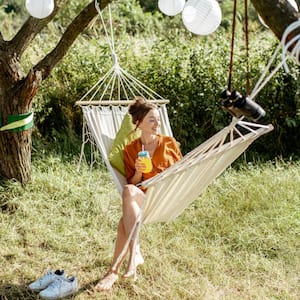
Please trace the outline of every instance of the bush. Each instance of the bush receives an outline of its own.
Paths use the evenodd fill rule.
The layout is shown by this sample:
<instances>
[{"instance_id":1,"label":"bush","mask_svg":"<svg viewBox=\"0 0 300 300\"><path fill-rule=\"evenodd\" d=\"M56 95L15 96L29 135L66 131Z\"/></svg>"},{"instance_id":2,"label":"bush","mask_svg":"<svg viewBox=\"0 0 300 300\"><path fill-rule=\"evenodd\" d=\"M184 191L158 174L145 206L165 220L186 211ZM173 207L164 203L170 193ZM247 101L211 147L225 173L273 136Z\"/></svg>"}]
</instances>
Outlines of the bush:
<instances>
[{"instance_id":1,"label":"bush","mask_svg":"<svg viewBox=\"0 0 300 300\"><path fill-rule=\"evenodd\" d=\"M177 138L181 141L184 152L189 151L201 142L205 140L230 122L231 116L221 108L221 103L219 97L221 91L227 87L229 56L228 38L220 34L214 39L184 39L184 41L179 37L173 37L168 40L163 40L153 46L148 61L144 66L147 72L143 72L143 81L148 83L152 88L165 97L171 99L169 110L172 127ZM288 158L292 156L299 157L299 94L297 80L297 67L291 64L291 72L287 74L283 69L279 70L258 95L256 101L266 110L267 116L260 122L273 124L275 128L273 132L258 140L251 149L267 159L282 156ZM251 45L251 53L250 60L251 72L250 77L252 88L256 84L272 54L275 49L274 38L270 38L262 45L256 42ZM239 90L242 94L246 93L246 75L245 53L237 52L234 62L232 89Z\"/></svg>"},{"instance_id":2,"label":"bush","mask_svg":"<svg viewBox=\"0 0 300 300\"><path fill-rule=\"evenodd\" d=\"M183 153L187 152L229 123L231 119L230 114L222 109L219 94L227 87L230 50L230 32L222 27L215 33L207 37L197 37L189 33L173 18L170 24L175 25L168 28L166 19L160 24L161 13L144 13L135 1L121 3L118 10L112 10L116 21L115 25L117 34L115 38L116 50L122 67L164 97L170 99L169 115L175 137L181 142ZM42 86L35 106L37 126L42 136L48 140L65 140L65 134L80 138L82 117L81 112L74 104L112 65L110 50L101 32L96 30L98 36L96 40L88 31L75 44L64 60L60 63L47 81ZM255 99L266 111L267 115L261 122L273 124L275 128L273 132L259 139L251 148L251 155L265 159L271 159L277 156L300 158L299 105L299 93L297 73L297 67L290 62L291 72L287 74L281 68ZM252 89L260 77L277 44L274 37L265 32L259 33L250 40L250 77ZM246 59L244 47L243 36L239 35L236 39L232 84L232 88L246 94Z\"/></svg>"}]
</instances>

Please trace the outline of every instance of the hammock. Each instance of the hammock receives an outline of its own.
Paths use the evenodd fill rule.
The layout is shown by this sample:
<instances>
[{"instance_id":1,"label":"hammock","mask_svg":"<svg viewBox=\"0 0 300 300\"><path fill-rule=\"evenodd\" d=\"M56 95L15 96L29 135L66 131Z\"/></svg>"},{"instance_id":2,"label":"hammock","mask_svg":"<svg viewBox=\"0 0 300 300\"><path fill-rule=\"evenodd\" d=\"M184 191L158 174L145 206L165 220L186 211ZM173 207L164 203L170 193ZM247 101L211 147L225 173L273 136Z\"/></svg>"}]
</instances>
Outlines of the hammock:
<instances>
[{"instance_id":1,"label":"hammock","mask_svg":"<svg viewBox=\"0 0 300 300\"><path fill-rule=\"evenodd\" d=\"M146 223L173 220L194 200L203 192L206 187L243 153L254 140L273 129L273 125L262 125L233 118L231 124L223 129L205 142L186 155L178 162L160 174L142 183L143 186L147 188L146 199L143 209L142 220ZM158 104L161 118L161 134L173 136L169 121L166 106L168 102L125 71L115 62L114 67L80 100L76 104L81 106L84 118L84 133L96 144L120 194L121 194L126 181L124 176L112 166L109 160L109 154L115 137L128 110L128 104L133 103L129 98L124 100L116 99L103 100L103 93L100 93L100 98L96 97L102 86L110 90L111 95L117 91L117 95L124 94L134 99L134 94L128 93L130 91L151 99L150 101ZM88 101L84 100L92 93Z\"/></svg>"},{"instance_id":2,"label":"hammock","mask_svg":"<svg viewBox=\"0 0 300 300\"><path fill-rule=\"evenodd\" d=\"M211 183L259 137L273 129L273 125L262 125L243 121L242 119L233 118L230 124L205 142L186 155L178 162L160 174L143 182L142 185L147 188L146 196L141 211L140 220L144 223L167 221L173 220L194 200L204 191L207 186ZM126 71L120 66L115 52L111 18L110 23L111 33L109 37L97 0L94 2L99 13L106 36L112 54L113 66L76 104L82 108L84 118L83 127L83 145L89 140L96 145L121 195L123 187L126 183L125 177L116 169L112 166L109 160L109 153L116 135L120 128L122 121L128 110L128 106L136 96L140 96L158 105L161 119L161 134L173 136L168 117L166 105L169 101L165 99ZM83 148L80 156L83 157Z\"/></svg>"},{"instance_id":3,"label":"hammock","mask_svg":"<svg viewBox=\"0 0 300 300\"><path fill-rule=\"evenodd\" d=\"M143 208L142 219L143 223L160 222L173 220L194 200L204 191L207 186L211 183L249 147L249 145L259 137L273 129L273 125L263 125L247 122L233 118L231 124L220 131L208 140L197 147L186 155L179 161L163 172L152 178L142 182L142 186L147 187L146 198ZM85 123L85 132L89 132L90 137L94 140L109 171L112 175L113 179L120 194L126 181L125 177L113 167L112 167L108 158L114 137L118 130L122 120L127 111L127 107L121 106L118 100L114 105L114 101L104 101L103 104L81 102L76 103L82 107ZM171 135L171 132L167 115L166 104L159 105L159 110L162 117L162 134ZM123 101L127 104L133 101Z\"/></svg>"}]
</instances>

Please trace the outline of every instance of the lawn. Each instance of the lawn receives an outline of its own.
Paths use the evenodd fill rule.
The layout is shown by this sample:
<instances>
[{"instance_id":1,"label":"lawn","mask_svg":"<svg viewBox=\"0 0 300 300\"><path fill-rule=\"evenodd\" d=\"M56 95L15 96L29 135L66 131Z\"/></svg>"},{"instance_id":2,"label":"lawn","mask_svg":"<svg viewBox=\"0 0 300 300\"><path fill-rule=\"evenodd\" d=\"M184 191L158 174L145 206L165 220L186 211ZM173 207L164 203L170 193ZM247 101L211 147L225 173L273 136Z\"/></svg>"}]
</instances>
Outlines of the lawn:
<instances>
[{"instance_id":1,"label":"lawn","mask_svg":"<svg viewBox=\"0 0 300 300\"><path fill-rule=\"evenodd\" d=\"M109 293L94 293L93 287L110 265L118 220L120 216L120 199L108 173L101 165L91 171L86 164L77 169L76 161L66 163L58 154L33 160L33 181L23 188L14 181L0 184L0 259L2 270L0 277L0 299L38 299L37 295L27 289L28 284L41 276L48 270L64 269L68 275L76 276L80 285L78 293L70 299L192 299L203 300L229 299L300 299L300 164L279 162L256 165L248 164L238 169L230 168L220 177L174 221L167 223L157 223L143 226L141 232L141 247L146 262L138 270L137 281L119 280Z\"/></svg>"}]
</instances>

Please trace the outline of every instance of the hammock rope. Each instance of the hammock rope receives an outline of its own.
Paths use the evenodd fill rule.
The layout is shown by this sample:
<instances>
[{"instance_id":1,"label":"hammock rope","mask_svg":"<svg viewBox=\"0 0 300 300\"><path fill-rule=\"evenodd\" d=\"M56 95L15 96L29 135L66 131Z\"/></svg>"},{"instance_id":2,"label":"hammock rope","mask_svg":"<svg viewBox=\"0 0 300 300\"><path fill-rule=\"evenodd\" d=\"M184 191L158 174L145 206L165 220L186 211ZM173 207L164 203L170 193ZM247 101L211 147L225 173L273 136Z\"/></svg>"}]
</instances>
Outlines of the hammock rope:
<instances>
[{"instance_id":1,"label":"hammock rope","mask_svg":"<svg viewBox=\"0 0 300 300\"><path fill-rule=\"evenodd\" d=\"M283 65L286 72L289 73L289 68L286 61L290 58L294 60L300 66L300 33L291 38L289 38L294 31L300 28L300 18L296 21L290 24L285 30L282 36L281 40L263 72L262 73L259 79L251 92L250 91L250 81L249 77L250 73L249 58L249 41L248 18L248 0L244 0L245 24L245 39L246 61L246 93L249 97L253 101L258 94L277 72ZM228 90L231 91L232 82L233 64L234 51L235 35L236 21L237 9L237 0L234 0L233 11L232 27L231 40L231 48L229 65L228 84ZM281 48L281 60L277 66L270 71L271 66L278 55ZM289 49L293 46L292 50Z\"/></svg>"},{"instance_id":2,"label":"hammock rope","mask_svg":"<svg viewBox=\"0 0 300 300\"><path fill-rule=\"evenodd\" d=\"M250 92L250 75L249 54L249 40L248 19L248 0L245 0L244 3L245 23L244 22L245 34L245 40L246 62L246 92L248 96ZM235 34L236 25L237 5L237 0L234 0L233 11L232 27L231 38L231 45L230 58L229 65L228 84L228 88L227 86L228 91L231 91L232 85L233 63L234 54Z\"/></svg>"},{"instance_id":3,"label":"hammock rope","mask_svg":"<svg viewBox=\"0 0 300 300\"><path fill-rule=\"evenodd\" d=\"M111 8L108 4L109 16L110 34L108 34L107 26L106 26L99 4L97 0L95 0L95 7L100 17L105 34L107 42L110 48L112 55L112 57L115 53L114 38L112 25ZM117 59L113 62L117 63Z\"/></svg>"},{"instance_id":4,"label":"hammock rope","mask_svg":"<svg viewBox=\"0 0 300 300\"><path fill-rule=\"evenodd\" d=\"M300 34L295 35L294 37L287 42L289 36L296 30L300 28L300 18L298 20L290 24L285 30L282 36L281 42L277 46L265 69L261 75L254 88L251 93L250 98L254 99L257 95L276 73L279 69L283 66L286 72L290 71L286 61L290 58L293 59L300 66ZM281 60L277 66L270 72L269 71L280 50L281 50ZM292 51L289 50L292 45L294 45Z\"/></svg>"},{"instance_id":5,"label":"hammock rope","mask_svg":"<svg viewBox=\"0 0 300 300\"><path fill-rule=\"evenodd\" d=\"M282 54L282 60L284 63L284 67L286 72L290 72L288 66L286 62L288 57L289 57L293 58L295 62L299 65L300 65L300 34L296 35L288 42L287 41L288 37L292 34L293 31L300 28L300 17L299 19L288 26L285 31L282 37L281 41L282 47L283 45ZM289 51L290 47L294 44L295 44L291 52L289 52L290 50Z\"/></svg>"}]
</instances>

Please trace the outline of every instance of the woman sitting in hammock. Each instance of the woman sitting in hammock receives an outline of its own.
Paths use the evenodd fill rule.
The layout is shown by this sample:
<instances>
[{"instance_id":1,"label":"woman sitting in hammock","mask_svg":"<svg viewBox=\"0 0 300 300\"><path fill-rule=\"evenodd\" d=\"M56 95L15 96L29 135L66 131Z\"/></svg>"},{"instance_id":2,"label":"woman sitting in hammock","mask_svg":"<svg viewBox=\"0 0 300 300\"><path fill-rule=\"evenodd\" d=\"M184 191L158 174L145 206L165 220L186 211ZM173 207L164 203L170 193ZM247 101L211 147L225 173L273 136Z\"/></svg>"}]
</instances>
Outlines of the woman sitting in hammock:
<instances>
[{"instance_id":1,"label":"woman sitting in hammock","mask_svg":"<svg viewBox=\"0 0 300 300\"><path fill-rule=\"evenodd\" d=\"M124 148L124 161L126 173L126 177L128 184L124 186L122 197L122 210L123 214L119 222L112 266L106 274L98 283L95 288L97 291L105 291L110 289L118 278L118 275L121 265L125 258L126 254L120 257L129 235L139 215L141 205L145 197L145 190L141 187L136 187L139 183L156 175L172 165L183 157L176 141L173 137L163 136L158 134L160 126L160 118L158 108L154 104L146 102L143 98L138 97L128 110L132 118L133 123L141 130L141 137L135 140ZM129 246L129 262L126 271L122 277L127 278L135 275L135 270L138 265L143 264L144 260L140 251L138 243L131 240ZM152 162L153 169L148 173L143 173L145 170L145 163L138 157L138 153L143 150L149 152Z\"/></svg>"}]
</instances>

